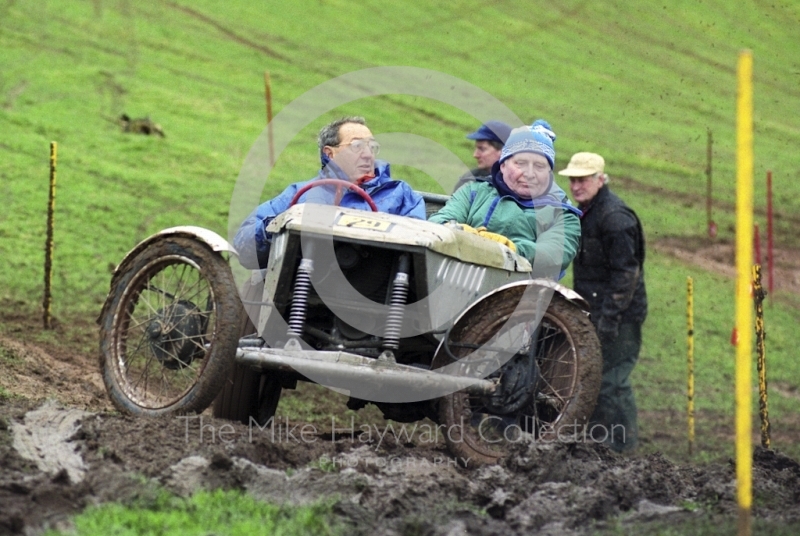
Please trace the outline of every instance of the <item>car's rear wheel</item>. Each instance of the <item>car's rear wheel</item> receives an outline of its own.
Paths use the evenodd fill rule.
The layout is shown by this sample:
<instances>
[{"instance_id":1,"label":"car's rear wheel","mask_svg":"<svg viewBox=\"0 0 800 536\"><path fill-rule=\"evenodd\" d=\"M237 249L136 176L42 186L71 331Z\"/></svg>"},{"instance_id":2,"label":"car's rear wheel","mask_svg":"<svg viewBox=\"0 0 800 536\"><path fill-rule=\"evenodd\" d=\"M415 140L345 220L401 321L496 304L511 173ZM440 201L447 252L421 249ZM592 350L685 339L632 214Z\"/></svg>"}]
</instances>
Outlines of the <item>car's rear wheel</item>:
<instances>
[{"instance_id":1,"label":"car's rear wheel","mask_svg":"<svg viewBox=\"0 0 800 536\"><path fill-rule=\"evenodd\" d=\"M536 383L531 387L532 397L517 410L510 413L498 410L496 402L480 396L461 391L442 397L439 403L440 421L446 428L445 439L451 451L463 465L472 466L496 462L507 455L511 446L522 441L568 439L587 422L594 408L599 391L602 363L599 345L593 326L586 315L580 308L559 296L553 296L539 326L535 324L535 306L511 300L501 301L468 318L468 325L460 326L458 340L449 342L451 354L466 366L483 366L497 352L475 349L484 345L509 348L520 356L535 355L535 365L530 377Z\"/></svg>"},{"instance_id":2,"label":"car's rear wheel","mask_svg":"<svg viewBox=\"0 0 800 536\"><path fill-rule=\"evenodd\" d=\"M235 363L219 394L213 404L213 413L215 417L250 424L252 419L262 427L275 415L282 390L281 382L278 371L263 371L247 365ZM258 332L252 320L258 318L259 308L258 302L262 299L263 289L263 280L247 279L242 288L241 295L245 303L245 310L248 314L242 315L239 332L240 337L256 337Z\"/></svg>"}]
</instances>

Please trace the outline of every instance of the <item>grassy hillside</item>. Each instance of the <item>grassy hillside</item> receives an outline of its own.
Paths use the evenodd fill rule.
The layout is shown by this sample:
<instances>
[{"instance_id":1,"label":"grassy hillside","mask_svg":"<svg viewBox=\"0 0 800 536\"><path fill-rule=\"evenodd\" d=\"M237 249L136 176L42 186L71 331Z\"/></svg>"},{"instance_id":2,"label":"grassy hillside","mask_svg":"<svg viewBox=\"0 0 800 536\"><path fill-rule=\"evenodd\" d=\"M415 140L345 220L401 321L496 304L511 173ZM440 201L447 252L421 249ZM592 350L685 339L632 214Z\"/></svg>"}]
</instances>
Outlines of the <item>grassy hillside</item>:
<instances>
[{"instance_id":1,"label":"grassy hillside","mask_svg":"<svg viewBox=\"0 0 800 536\"><path fill-rule=\"evenodd\" d=\"M0 0L0 200L0 297L36 311L41 293L49 141L59 142L59 159L54 300L56 316L96 315L108 288L110 270L136 242L162 228L183 223L204 226L225 234L232 191L245 156L265 125L263 72L271 71L275 114L313 87L351 71L376 66L412 66L435 70L465 80L495 96L525 121L546 117L557 132L558 165L564 165L572 152L589 149L606 155L610 175L629 178L646 187L617 189L641 215L650 241L664 235L701 236L705 233L704 175L707 128L714 132L715 199L730 206L734 199L735 66L739 49L752 48L755 60L756 204L763 209L765 170L774 170L779 244L796 246L793 215L800 209L800 191L792 177L800 144L800 41L796 38L800 3L734 4L720 0L660 2L446 2L433 7L426 3L330 0L262 3L207 0L173 2ZM687 274L698 278L698 406L727 412L731 411L732 350L727 341L733 324L732 281L657 255L649 255L648 280L651 308L642 360L635 374L643 409L682 409L684 323L683 293ZM432 139L472 164L470 142L463 137L478 121L448 105L417 97L391 95L364 99L336 109L306 127L282 154L261 198L273 196L287 181L312 177L317 167L314 133L331 117L349 112L365 115L375 133L406 132ZM800 369L791 349L798 345L795 310L776 302L769 312L771 377L796 390ZM166 139L124 135L113 121L124 111L135 117L149 115L166 131ZM420 189L437 187L423 172L402 166L394 171ZM799 398L790 394L773 396L776 418L796 412ZM717 209L721 240L733 238L733 214Z\"/></svg>"}]
</instances>

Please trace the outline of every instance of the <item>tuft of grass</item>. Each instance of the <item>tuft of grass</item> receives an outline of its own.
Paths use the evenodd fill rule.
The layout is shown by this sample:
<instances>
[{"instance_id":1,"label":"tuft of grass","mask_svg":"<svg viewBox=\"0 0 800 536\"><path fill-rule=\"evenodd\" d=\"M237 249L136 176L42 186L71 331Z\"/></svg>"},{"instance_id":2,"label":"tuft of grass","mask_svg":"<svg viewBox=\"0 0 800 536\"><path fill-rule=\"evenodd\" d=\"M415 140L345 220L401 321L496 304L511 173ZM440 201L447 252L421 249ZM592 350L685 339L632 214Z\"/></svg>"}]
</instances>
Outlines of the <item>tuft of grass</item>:
<instances>
[{"instance_id":1,"label":"tuft of grass","mask_svg":"<svg viewBox=\"0 0 800 536\"><path fill-rule=\"evenodd\" d=\"M0 345L0 362L7 363L11 363L19 360L19 356L18 356L12 351L1 344Z\"/></svg>"},{"instance_id":2,"label":"tuft of grass","mask_svg":"<svg viewBox=\"0 0 800 536\"><path fill-rule=\"evenodd\" d=\"M256 534L277 534L288 536L313 534L334 536L342 533L342 529L333 519L331 504L319 503L307 506L282 506L261 502L239 491L201 491L186 499L175 496L163 491L151 501L137 505L106 504L90 508L74 518L74 530L69 532L48 531L45 536L87 535L141 536L158 535L205 536L211 534L234 536Z\"/></svg>"},{"instance_id":3,"label":"tuft of grass","mask_svg":"<svg viewBox=\"0 0 800 536\"><path fill-rule=\"evenodd\" d=\"M340 470L340 466L336 462L336 461L325 455L313 461L308 464L309 467L316 468L324 472L332 473L333 472L337 472Z\"/></svg>"},{"instance_id":4,"label":"tuft of grass","mask_svg":"<svg viewBox=\"0 0 800 536\"><path fill-rule=\"evenodd\" d=\"M693 512L697 511L701 509L700 505L694 501L690 500L684 500L679 503L680 507L689 512Z\"/></svg>"}]
</instances>

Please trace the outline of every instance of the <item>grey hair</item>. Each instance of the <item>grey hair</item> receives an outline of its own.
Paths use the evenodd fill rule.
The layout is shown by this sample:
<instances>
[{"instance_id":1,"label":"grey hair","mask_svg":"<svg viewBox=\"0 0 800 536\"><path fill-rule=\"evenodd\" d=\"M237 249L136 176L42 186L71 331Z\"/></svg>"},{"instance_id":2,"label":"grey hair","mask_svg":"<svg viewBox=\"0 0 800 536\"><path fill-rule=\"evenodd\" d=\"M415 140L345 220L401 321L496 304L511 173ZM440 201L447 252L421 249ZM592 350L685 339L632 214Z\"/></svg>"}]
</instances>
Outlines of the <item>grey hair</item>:
<instances>
[{"instance_id":1,"label":"grey hair","mask_svg":"<svg viewBox=\"0 0 800 536\"><path fill-rule=\"evenodd\" d=\"M326 146L338 146L341 140L339 136L339 130L342 125L349 123L353 123L367 126L364 117L358 116L347 116L335 120L325 126L319 131L318 138L318 146L321 154L323 148Z\"/></svg>"}]
</instances>

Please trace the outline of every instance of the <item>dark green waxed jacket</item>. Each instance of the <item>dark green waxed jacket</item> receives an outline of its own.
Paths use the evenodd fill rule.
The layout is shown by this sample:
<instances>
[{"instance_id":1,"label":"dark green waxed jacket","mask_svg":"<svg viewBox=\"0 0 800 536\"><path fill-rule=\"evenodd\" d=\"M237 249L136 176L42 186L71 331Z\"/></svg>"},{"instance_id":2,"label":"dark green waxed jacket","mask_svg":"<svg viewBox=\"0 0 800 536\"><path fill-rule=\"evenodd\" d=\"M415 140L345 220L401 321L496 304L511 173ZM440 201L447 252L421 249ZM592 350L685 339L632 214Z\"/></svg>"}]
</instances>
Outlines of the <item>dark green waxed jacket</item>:
<instances>
[{"instance_id":1,"label":"dark green waxed jacket","mask_svg":"<svg viewBox=\"0 0 800 536\"><path fill-rule=\"evenodd\" d=\"M548 276L558 278L574 258L579 248L581 231L579 217L580 211L571 206L563 190L552 181L548 193L531 200L519 199L512 195L502 195L495 186L494 182L474 181L465 185L455 192L443 208L429 217L430 221L441 223L454 221L477 228L483 226L489 231L506 236L515 244L518 253L534 264L534 277ZM499 180L496 173L494 180Z\"/></svg>"}]
</instances>

